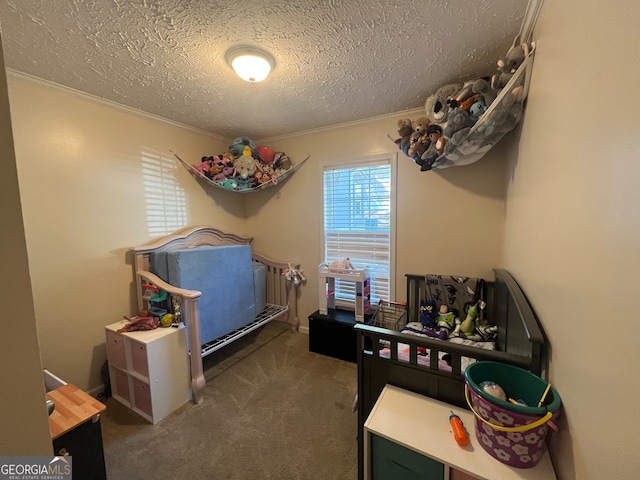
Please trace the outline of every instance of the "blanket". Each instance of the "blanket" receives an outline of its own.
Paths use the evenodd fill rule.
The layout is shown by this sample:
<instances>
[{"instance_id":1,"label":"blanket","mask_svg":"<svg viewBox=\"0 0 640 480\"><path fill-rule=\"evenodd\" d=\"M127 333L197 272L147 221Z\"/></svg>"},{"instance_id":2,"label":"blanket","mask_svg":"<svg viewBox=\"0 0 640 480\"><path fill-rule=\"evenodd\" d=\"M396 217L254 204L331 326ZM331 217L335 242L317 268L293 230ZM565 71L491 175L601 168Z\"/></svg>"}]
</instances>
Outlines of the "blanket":
<instances>
[{"instance_id":1,"label":"blanket","mask_svg":"<svg viewBox=\"0 0 640 480\"><path fill-rule=\"evenodd\" d=\"M444 341L469 346L491 350L497 349L494 341L477 341L459 337L451 337ZM400 332L406 334L434 338L422 332L420 322L411 322ZM438 369L449 372L452 371L451 366L450 355L445 351L440 351L438 357ZM398 360L405 362L410 363L410 344L398 343ZM431 358L429 350L418 348L417 363L424 366L431 367ZM467 357L461 357L461 373L463 374L468 365L469 365L477 360ZM385 347L379 351L379 356L385 358L391 358L391 351L389 347Z\"/></svg>"}]
</instances>

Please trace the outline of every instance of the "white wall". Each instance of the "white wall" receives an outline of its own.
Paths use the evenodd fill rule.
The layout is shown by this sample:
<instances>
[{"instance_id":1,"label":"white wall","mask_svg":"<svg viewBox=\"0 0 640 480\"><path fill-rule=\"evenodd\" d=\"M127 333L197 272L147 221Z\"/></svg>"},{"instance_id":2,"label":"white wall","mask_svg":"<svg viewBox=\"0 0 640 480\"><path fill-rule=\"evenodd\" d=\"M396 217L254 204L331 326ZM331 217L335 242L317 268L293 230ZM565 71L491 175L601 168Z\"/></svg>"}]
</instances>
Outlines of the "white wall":
<instances>
[{"instance_id":1,"label":"white wall","mask_svg":"<svg viewBox=\"0 0 640 480\"><path fill-rule=\"evenodd\" d=\"M637 402L640 391L640 323L637 317L640 281L640 135L640 112L636 94L640 73L638 54L640 4L634 0L604 2L589 0L580 3L546 0L534 34L538 44L519 154L510 164L502 265L513 273L526 292L542 322L552 347L550 378L563 399L565 409L561 433L553 440L552 453L560 479L636 478L640 469L640 458L637 453L640 416Z\"/></svg>"},{"instance_id":2,"label":"white wall","mask_svg":"<svg viewBox=\"0 0 640 480\"><path fill-rule=\"evenodd\" d=\"M42 371L31 284L16 165L2 44L0 37L0 156L1 160L0 190L1 218L3 230L0 240L0 263L4 272L0 276L0 302L3 308L2 346L0 350L0 382L2 394L0 413L0 455L51 455L53 451L50 436Z\"/></svg>"},{"instance_id":3,"label":"white wall","mask_svg":"<svg viewBox=\"0 0 640 480\"><path fill-rule=\"evenodd\" d=\"M43 364L57 375L83 389L92 389L101 385L100 369L106 358L103 327L135 312L132 266L126 254L128 248L165 234L149 228L153 212L150 202L155 197L167 211L182 202L183 214L169 213L155 223L171 232L185 225L210 224L238 234L245 234L244 206L229 194L215 195L196 180L171 157L170 148L190 163L199 163L202 156L221 153L227 149L228 141L70 91L14 74L9 74L9 94L14 131L16 155L37 323ZM163 157L166 168L144 170L143 160ZM167 185L166 191L157 187ZM153 176L162 171L162 177Z\"/></svg>"}]
</instances>

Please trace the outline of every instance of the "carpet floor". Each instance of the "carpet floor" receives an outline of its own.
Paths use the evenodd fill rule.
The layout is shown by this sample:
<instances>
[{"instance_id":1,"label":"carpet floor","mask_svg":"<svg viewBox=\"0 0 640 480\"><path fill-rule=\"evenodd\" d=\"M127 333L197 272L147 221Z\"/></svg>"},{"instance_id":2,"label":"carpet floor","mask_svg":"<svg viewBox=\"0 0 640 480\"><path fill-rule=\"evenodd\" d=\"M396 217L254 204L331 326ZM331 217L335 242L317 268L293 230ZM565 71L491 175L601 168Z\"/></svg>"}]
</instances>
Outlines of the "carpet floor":
<instances>
[{"instance_id":1,"label":"carpet floor","mask_svg":"<svg viewBox=\"0 0 640 480\"><path fill-rule=\"evenodd\" d=\"M106 401L107 409L101 419L108 480L165 479L188 478L192 479L355 480L357 476L357 413L351 410L357 387L357 369L355 364L308 352L308 335L290 332L284 324L272 322L203 359L207 383L204 401L198 405L188 403L154 426L112 398Z\"/></svg>"}]
</instances>

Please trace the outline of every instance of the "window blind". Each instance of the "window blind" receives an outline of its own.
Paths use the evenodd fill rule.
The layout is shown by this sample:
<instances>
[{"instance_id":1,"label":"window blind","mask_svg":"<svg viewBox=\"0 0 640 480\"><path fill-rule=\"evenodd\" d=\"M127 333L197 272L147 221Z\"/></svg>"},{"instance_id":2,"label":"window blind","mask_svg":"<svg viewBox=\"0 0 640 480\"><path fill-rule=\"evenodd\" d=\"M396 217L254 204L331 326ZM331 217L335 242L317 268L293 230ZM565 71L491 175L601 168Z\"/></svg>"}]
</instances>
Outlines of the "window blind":
<instances>
[{"instance_id":1,"label":"window blind","mask_svg":"<svg viewBox=\"0 0 640 480\"><path fill-rule=\"evenodd\" d=\"M371 279L371 304L381 300L390 300L391 226L391 162L386 160L349 167L325 167L323 178L324 186L324 257L326 262L348 258L358 268L368 267ZM336 301L345 304L353 304L355 296L355 283L336 280Z\"/></svg>"}]
</instances>

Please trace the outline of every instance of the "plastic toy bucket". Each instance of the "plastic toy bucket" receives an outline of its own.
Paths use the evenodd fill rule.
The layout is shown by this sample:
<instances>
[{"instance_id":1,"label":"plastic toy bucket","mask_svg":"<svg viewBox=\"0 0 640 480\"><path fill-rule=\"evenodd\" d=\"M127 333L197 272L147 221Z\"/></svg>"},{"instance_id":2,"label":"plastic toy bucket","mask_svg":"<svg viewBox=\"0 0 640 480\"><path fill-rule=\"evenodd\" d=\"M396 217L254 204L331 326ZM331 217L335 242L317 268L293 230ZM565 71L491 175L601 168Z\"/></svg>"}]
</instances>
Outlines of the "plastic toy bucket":
<instances>
[{"instance_id":1,"label":"plastic toy bucket","mask_svg":"<svg viewBox=\"0 0 640 480\"><path fill-rule=\"evenodd\" d=\"M549 423L559 415L561 400L557 391L541 378L523 369L511 365L488 361L479 361L469 365L465 371L465 391L467 402L475 416L476 437L481 445L491 456L508 465L519 468L532 468L540 461L546 450L546 437L549 430ZM483 381L491 381L501 386L508 398L524 401L527 406L512 403L508 401L503 401L483 391L479 386ZM542 399L542 405L537 407Z\"/></svg>"}]
</instances>

